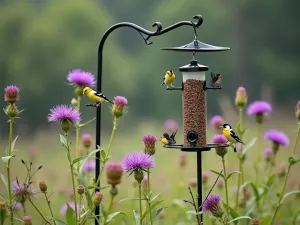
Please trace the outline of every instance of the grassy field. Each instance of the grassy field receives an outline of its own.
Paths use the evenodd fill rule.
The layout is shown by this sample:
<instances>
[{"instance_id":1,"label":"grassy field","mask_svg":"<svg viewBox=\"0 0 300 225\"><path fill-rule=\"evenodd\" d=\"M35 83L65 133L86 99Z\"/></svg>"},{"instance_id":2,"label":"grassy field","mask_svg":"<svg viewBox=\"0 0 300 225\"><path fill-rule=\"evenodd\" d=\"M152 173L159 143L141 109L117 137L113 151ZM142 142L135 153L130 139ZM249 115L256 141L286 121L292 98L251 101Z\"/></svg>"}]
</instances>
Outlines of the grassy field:
<instances>
[{"instance_id":1,"label":"grassy field","mask_svg":"<svg viewBox=\"0 0 300 225\"><path fill-rule=\"evenodd\" d=\"M33 159L34 166L44 165L42 169L36 174L33 185L38 189L38 182L44 180L48 186L48 193L52 193L50 198L54 213L57 218L64 219L60 214L60 206L71 199L64 192L71 192L71 179L65 151L61 145L58 136L59 128L54 126L51 130L38 132L34 137L28 138L20 136L16 144L17 154L12 163L12 178L18 177L21 182L25 175L24 166L21 162L21 158L27 162ZM186 166L182 168L179 164L180 151L163 148L161 143L157 143L156 152L154 156L156 166L152 171L151 187L154 194L161 193L160 199L164 200L163 205L165 209L163 218L157 220L155 224L175 225L196 224L194 216L185 212L193 209L189 204L173 204L179 200L190 199L188 188L190 179L196 179L196 153L188 153ZM113 161L121 161L127 152L143 151L143 144L141 140L144 134L151 134L158 137L164 132L164 128L160 125L150 121L141 123L133 129L125 122L120 122L113 144L111 153ZM114 224L134 224L132 209L138 209L136 200L119 201L123 199L137 197L137 188L134 184L134 178L124 174L122 182L118 187L119 193L114 202L113 211L124 211L127 215L127 219L118 219ZM270 128L275 128L285 131L289 137L291 143L289 148L281 148L276 158L276 167L282 162L287 163L295 137L296 123L291 118L287 124L274 118L268 120L264 127L264 132ZM221 171L222 165L221 158L215 154L215 150L203 153L203 171L209 172L209 182L204 188L204 193L208 190L218 176L209 170ZM278 219L281 219L282 224L292 224L290 218L295 217L299 210L299 199L294 194L285 201L278 214ZM255 181L256 175L254 164L256 156L263 153L255 145L248 152L245 162L245 181ZM230 147L225 157L227 172L238 170L238 160L236 155ZM267 216L278 199L271 195L262 207L263 211L256 215L260 217ZM297 172L300 166L296 165L293 169L288 184L288 190L295 189L300 182ZM235 205L235 194L234 190L237 184L237 175L233 175L229 182L229 195L231 207ZM256 128L254 123L249 117L246 123L249 127L244 139L246 144L256 135ZM43 196L39 193L34 200L42 212L49 216L48 210ZM270 173L266 171L266 164L262 161L259 170L259 182L256 186L261 186L264 179ZM34 224L41 224L41 219L28 202L27 214L33 217ZM278 191L283 180L277 177L271 189L274 194ZM109 130L102 136L104 149L107 144L109 137ZM109 188L103 190L104 194L104 206L109 200ZM183 138L180 126L176 143L181 143ZM209 214L204 214L205 224L212 224ZM212 192L220 194L224 200L224 191L216 188ZM5 186L1 181L0 190L2 195L6 195ZM213 134L212 129L208 128L208 140L212 140ZM0 145L4 152L7 141L3 139ZM263 140L263 148L270 146L269 142ZM100 186L106 186L106 180L104 175ZM94 134L91 129L83 131ZM93 173L85 178L91 180ZM5 174L3 166L0 173ZM22 217L23 211L17 213ZM35 152L32 157L29 152ZM72 137L74 144L74 135Z\"/></svg>"}]
</instances>

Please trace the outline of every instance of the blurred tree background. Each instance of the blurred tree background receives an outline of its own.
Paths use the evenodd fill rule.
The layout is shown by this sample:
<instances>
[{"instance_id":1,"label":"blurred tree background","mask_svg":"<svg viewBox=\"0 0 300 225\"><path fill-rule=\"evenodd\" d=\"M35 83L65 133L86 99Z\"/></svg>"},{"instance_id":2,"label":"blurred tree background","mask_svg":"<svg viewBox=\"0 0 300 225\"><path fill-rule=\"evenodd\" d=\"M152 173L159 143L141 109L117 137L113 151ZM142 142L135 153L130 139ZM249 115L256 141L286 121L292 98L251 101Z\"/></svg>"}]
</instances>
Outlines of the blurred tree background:
<instances>
[{"instance_id":1,"label":"blurred tree background","mask_svg":"<svg viewBox=\"0 0 300 225\"><path fill-rule=\"evenodd\" d=\"M272 90L273 104L284 107L293 107L299 98L299 89L300 77L298 73L300 66L299 40L300 32L297 28L300 15L297 11L300 4L297 0L285 1L217 0L213 1L199 0L176 1L172 0L148 1L132 0L128 1L108 0L98 1L94 0L76 1L43 0L11 1L1 0L0 5L0 91L8 84L15 84L21 88L21 100L19 106L24 110L20 124L24 127L30 127L31 132L47 126L46 118L50 108L57 104L69 103L73 95L73 88L66 84L66 77L71 68L80 68L97 74L97 53L99 41L105 30L115 23L122 21L133 22L151 30L151 23L158 21L165 27L182 20L191 20L193 15L201 14L205 20L198 30L199 40L210 44L230 47L231 51L216 53L203 53L195 55L199 62L209 66L211 71L223 73L223 91L208 92L208 115L214 114L220 111L216 98L222 95L233 95L237 87L241 85L246 87L250 96L250 101L262 98L261 94L265 89ZM172 68L177 76L177 85L181 83L178 67L188 64L192 57L190 53L180 53L163 51L159 48L171 46L180 46L192 41L194 36L192 27L181 27L162 36L151 38L152 45L146 46L138 33L128 28L117 29L108 39L104 49L104 68L103 91L111 100L116 94L128 97L131 112L128 117L132 122L144 119L162 121L171 118L180 120L181 116L181 92L167 92L160 84L166 70ZM84 115L95 116L95 110L83 109ZM4 115L0 120L2 131L6 130ZM108 121L103 126L110 127L112 122ZM104 117L110 112L104 109ZM0 99L3 99L3 90L0 94ZM2 108L6 107L2 100Z\"/></svg>"}]
</instances>

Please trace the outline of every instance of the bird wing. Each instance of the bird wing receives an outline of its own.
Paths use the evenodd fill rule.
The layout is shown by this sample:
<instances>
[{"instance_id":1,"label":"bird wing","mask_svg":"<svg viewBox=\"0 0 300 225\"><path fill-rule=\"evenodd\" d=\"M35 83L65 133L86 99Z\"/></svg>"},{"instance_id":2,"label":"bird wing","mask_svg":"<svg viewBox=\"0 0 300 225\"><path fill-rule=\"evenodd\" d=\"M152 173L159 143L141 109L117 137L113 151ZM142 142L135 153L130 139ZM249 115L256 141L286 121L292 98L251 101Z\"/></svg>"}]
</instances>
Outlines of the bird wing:
<instances>
[{"instance_id":1,"label":"bird wing","mask_svg":"<svg viewBox=\"0 0 300 225\"><path fill-rule=\"evenodd\" d=\"M113 102L112 102L103 94L99 92L95 91L92 91L94 92L92 93L98 97L102 98L109 102L113 104Z\"/></svg>"},{"instance_id":2,"label":"bird wing","mask_svg":"<svg viewBox=\"0 0 300 225\"><path fill-rule=\"evenodd\" d=\"M235 132L231 130L230 133L231 137L233 137L236 141L241 143L244 144L241 140L235 133Z\"/></svg>"},{"instance_id":3,"label":"bird wing","mask_svg":"<svg viewBox=\"0 0 300 225\"><path fill-rule=\"evenodd\" d=\"M216 79L216 77L215 73L211 72L211 79L214 83Z\"/></svg>"},{"instance_id":4,"label":"bird wing","mask_svg":"<svg viewBox=\"0 0 300 225\"><path fill-rule=\"evenodd\" d=\"M174 140L176 133L177 135L178 128L176 131L171 134L170 139L173 139Z\"/></svg>"}]
</instances>

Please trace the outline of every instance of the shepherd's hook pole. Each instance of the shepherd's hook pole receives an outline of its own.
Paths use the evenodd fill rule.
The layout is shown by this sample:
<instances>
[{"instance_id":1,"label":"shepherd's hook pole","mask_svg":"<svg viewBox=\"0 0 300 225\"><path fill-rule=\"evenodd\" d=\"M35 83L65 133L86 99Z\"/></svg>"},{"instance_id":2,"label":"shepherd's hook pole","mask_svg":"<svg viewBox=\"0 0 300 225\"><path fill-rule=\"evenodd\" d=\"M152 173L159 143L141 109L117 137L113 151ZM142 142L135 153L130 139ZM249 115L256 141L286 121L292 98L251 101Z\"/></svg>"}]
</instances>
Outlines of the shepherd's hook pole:
<instances>
[{"instance_id":1,"label":"shepherd's hook pole","mask_svg":"<svg viewBox=\"0 0 300 225\"><path fill-rule=\"evenodd\" d=\"M182 21L172 25L162 30L162 26L160 22L155 22L151 27L156 27L156 31L150 31L143 28L133 23L125 22L118 23L112 26L105 32L100 41L98 49L98 60L97 81L97 91L102 92L102 73L103 51L104 43L111 32L121 27L128 27L132 28L137 31L141 34L146 44L149 45L153 43L148 40L153 36L159 36L170 31L182 26L191 26L194 28L198 28L202 24L203 20L202 15L196 15L192 18L198 21L195 22L191 21ZM96 108L96 148L101 145L101 139L100 135L101 131L101 105ZM96 154L96 174L95 180L99 180L98 179L100 172L100 153L99 150ZM95 225L99 225L98 221L100 220L100 207L98 206L95 210L95 216L97 217L95 220ZM96 191L100 190L100 181L98 187L96 187ZM201 180L197 182L201 184ZM143 35L142 34L146 35L146 39Z\"/></svg>"}]
</instances>

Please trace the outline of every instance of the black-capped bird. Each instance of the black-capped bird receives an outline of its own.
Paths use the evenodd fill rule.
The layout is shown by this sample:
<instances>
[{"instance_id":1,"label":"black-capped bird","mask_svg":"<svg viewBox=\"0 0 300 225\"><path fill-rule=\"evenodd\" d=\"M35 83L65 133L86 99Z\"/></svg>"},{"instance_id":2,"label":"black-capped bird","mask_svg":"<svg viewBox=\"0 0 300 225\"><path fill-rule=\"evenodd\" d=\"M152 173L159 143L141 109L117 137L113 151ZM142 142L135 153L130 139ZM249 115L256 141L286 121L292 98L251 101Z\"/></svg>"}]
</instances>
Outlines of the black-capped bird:
<instances>
[{"instance_id":1,"label":"black-capped bird","mask_svg":"<svg viewBox=\"0 0 300 225\"><path fill-rule=\"evenodd\" d=\"M171 145L176 144L175 138L176 132L177 134L178 129L170 135L168 133L164 133L162 137L160 137L161 142L165 145Z\"/></svg>"},{"instance_id":2,"label":"black-capped bird","mask_svg":"<svg viewBox=\"0 0 300 225\"><path fill-rule=\"evenodd\" d=\"M211 73L211 79L212 83L211 86L214 87L220 87L221 79L221 74L216 74L212 72Z\"/></svg>"},{"instance_id":3,"label":"black-capped bird","mask_svg":"<svg viewBox=\"0 0 300 225\"><path fill-rule=\"evenodd\" d=\"M242 141L235 133L232 128L229 124L223 124L223 125L219 127L223 128L223 134L230 143L235 144L234 147L234 152L236 152L236 143L240 143L244 145L245 145Z\"/></svg>"},{"instance_id":4,"label":"black-capped bird","mask_svg":"<svg viewBox=\"0 0 300 225\"><path fill-rule=\"evenodd\" d=\"M100 106L100 104L104 101L108 102L112 104L114 103L108 99L105 95L92 89L89 87L85 87L83 90L83 94L85 94L88 98L94 102L96 103L94 104L89 104L86 106L92 106L96 107Z\"/></svg>"},{"instance_id":5,"label":"black-capped bird","mask_svg":"<svg viewBox=\"0 0 300 225\"><path fill-rule=\"evenodd\" d=\"M163 83L160 85L164 85L164 83L167 87L168 89L170 84L171 87L175 87L172 85L172 83L175 79L175 75L173 71L172 70L168 70L163 78Z\"/></svg>"}]
</instances>

